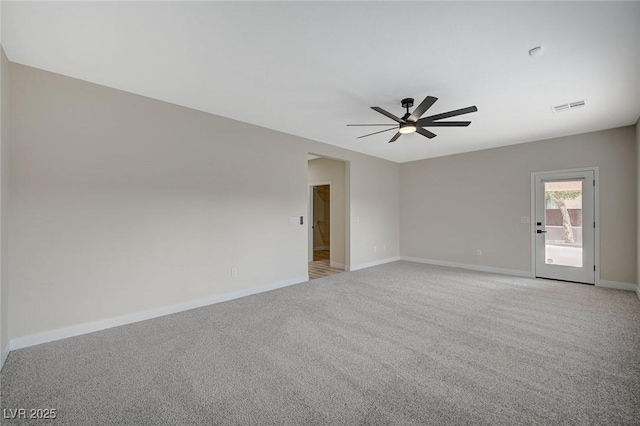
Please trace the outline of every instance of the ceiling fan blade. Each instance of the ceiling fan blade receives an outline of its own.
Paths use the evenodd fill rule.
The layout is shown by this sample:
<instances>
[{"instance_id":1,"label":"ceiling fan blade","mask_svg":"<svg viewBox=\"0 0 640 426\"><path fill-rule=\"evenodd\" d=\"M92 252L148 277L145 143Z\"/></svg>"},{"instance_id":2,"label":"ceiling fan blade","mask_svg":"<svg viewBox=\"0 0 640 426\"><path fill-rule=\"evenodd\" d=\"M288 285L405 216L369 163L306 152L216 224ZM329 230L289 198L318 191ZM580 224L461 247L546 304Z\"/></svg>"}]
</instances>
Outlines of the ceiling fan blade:
<instances>
[{"instance_id":1,"label":"ceiling fan blade","mask_svg":"<svg viewBox=\"0 0 640 426\"><path fill-rule=\"evenodd\" d=\"M431 96L427 96L422 102L411 114L408 118L408 122L409 121L415 122L439 99Z\"/></svg>"},{"instance_id":2,"label":"ceiling fan blade","mask_svg":"<svg viewBox=\"0 0 640 426\"><path fill-rule=\"evenodd\" d=\"M390 113L386 111L379 107L371 107L371 109L378 112L399 123L403 123L404 121Z\"/></svg>"},{"instance_id":3,"label":"ceiling fan blade","mask_svg":"<svg viewBox=\"0 0 640 426\"><path fill-rule=\"evenodd\" d=\"M427 130L420 127L416 127L416 132L430 139L436 137L437 135Z\"/></svg>"},{"instance_id":4,"label":"ceiling fan blade","mask_svg":"<svg viewBox=\"0 0 640 426\"><path fill-rule=\"evenodd\" d=\"M438 121L436 122L426 122L419 124L423 127L465 127L470 125L472 123L469 121L448 121L450 122L443 121Z\"/></svg>"},{"instance_id":5,"label":"ceiling fan blade","mask_svg":"<svg viewBox=\"0 0 640 426\"><path fill-rule=\"evenodd\" d=\"M389 123L385 124L347 124L346 126L350 127L353 126L393 126L393 124L392 123Z\"/></svg>"},{"instance_id":6,"label":"ceiling fan blade","mask_svg":"<svg viewBox=\"0 0 640 426\"><path fill-rule=\"evenodd\" d=\"M460 109L439 114L423 118L418 120L417 123L421 125L426 122L431 122L437 120L443 119L475 112L477 111L477 106L473 106Z\"/></svg>"},{"instance_id":7,"label":"ceiling fan blade","mask_svg":"<svg viewBox=\"0 0 640 426\"><path fill-rule=\"evenodd\" d=\"M396 141L402 134L399 132L397 132L391 139L388 143L392 143Z\"/></svg>"},{"instance_id":8,"label":"ceiling fan blade","mask_svg":"<svg viewBox=\"0 0 640 426\"><path fill-rule=\"evenodd\" d=\"M357 137L356 139L358 139L366 137L377 134L385 132L392 130L396 130L397 128L395 125L394 127L380 131L372 133Z\"/></svg>"}]
</instances>

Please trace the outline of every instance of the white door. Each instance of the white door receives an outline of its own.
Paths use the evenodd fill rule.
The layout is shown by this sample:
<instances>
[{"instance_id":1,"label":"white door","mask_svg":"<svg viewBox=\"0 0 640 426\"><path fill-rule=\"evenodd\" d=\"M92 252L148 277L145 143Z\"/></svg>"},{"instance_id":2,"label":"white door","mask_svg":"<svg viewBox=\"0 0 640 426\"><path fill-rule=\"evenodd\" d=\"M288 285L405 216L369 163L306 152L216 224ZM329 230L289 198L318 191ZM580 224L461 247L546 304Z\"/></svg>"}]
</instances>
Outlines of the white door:
<instances>
[{"instance_id":1,"label":"white door","mask_svg":"<svg viewBox=\"0 0 640 426\"><path fill-rule=\"evenodd\" d=\"M595 210L594 194L595 180L593 170L572 172L535 174L535 221L534 225L535 251L535 277L546 278L592 284L595 284Z\"/></svg>"}]
</instances>

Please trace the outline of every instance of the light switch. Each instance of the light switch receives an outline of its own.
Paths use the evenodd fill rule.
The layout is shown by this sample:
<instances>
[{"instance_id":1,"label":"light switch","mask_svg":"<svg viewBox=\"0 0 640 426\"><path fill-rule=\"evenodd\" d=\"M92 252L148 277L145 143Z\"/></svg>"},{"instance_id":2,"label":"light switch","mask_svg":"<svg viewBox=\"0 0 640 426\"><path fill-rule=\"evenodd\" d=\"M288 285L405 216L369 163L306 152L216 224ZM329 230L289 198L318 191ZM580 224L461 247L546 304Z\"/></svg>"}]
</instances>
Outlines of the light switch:
<instances>
[{"instance_id":1,"label":"light switch","mask_svg":"<svg viewBox=\"0 0 640 426\"><path fill-rule=\"evenodd\" d=\"M289 220L289 225L293 226L295 225L299 225L301 220L299 217L290 217Z\"/></svg>"},{"instance_id":2,"label":"light switch","mask_svg":"<svg viewBox=\"0 0 640 426\"><path fill-rule=\"evenodd\" d=\"M522 216L521 219L521 223L529 223L529 217L527 216Z\"/></svg>"}]
</instances>

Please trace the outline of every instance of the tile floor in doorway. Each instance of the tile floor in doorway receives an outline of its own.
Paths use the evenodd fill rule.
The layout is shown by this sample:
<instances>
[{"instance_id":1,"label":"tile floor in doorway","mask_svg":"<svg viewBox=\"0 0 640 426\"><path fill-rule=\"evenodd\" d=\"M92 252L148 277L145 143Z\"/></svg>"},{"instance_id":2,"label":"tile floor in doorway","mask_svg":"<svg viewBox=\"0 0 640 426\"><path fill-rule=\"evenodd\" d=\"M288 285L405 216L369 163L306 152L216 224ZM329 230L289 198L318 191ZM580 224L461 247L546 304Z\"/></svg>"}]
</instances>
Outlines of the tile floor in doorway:
<instances>
[{"instance_id":1,"label":"tile floor in doorway","mask_svg":"<svg viewBox=\"0 0 640 426\"><path fill-rule=\"evenodd\" d=\"M344 272L344 270L338 268L334 268L330 266L329 256L330 254L329 250L318 250L314 252L314 261L309 263L309 280L314 279L335 274Z\"/></svg>"}]
</instances>

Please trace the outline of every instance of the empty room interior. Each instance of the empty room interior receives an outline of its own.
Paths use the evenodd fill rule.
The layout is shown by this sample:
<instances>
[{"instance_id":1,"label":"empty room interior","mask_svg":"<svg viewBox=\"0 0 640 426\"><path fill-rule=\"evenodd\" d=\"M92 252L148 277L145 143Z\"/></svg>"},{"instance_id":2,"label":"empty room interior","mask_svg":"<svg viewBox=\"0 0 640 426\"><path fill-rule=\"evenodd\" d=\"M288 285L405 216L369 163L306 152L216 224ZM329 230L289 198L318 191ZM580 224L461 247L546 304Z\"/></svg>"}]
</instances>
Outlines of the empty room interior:
<instances>
[{"instance_id":1,"label":"empty room interior","mask_svg":"<svg viewBox=\"0 0 640 426\"><path fill-rule=\"evenodd\" d=\"M0 6L0 424L106 424L292 424L636 424L640 423L640 268L640 2L321 2L1 1Z\"/></svg>"}]
</instances>

